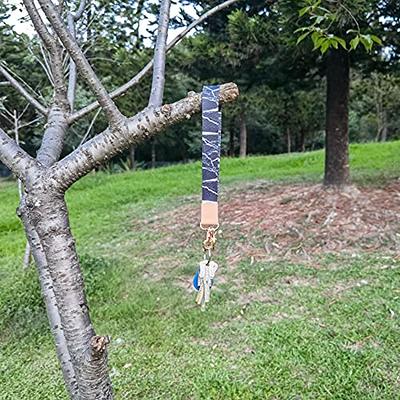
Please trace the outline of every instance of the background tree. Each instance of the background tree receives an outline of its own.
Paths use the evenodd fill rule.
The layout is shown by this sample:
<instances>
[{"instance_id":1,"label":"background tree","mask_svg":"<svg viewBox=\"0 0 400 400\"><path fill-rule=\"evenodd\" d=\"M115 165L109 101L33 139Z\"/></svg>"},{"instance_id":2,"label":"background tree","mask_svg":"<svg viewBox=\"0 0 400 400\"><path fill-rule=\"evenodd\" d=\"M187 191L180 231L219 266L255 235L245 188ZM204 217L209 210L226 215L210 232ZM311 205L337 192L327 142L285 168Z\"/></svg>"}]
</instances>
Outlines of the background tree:
<instances>
[{"instance_id":1,"label":"background tree","mask_svg":"<svg viewBox=\"0 0 400 400\"><path fill-rule=\"evenodd\" d=\"M373 57L383 60L381 50L375 48L373 44L382 45L381 37L385 38L388 30L387 20L395 21L393 13L393 2L369 1L332 1L306 0L299 12L300 17L307 16L308 20L307 25L296 30L301 34L298 39L298 43L310 36L314 45L314 49L320 49L323 54L327 52L326 70L327 86L326 109L326 120L325 167L324 184L329 185L342 185L349 182L349 157L348 153L349 131L350 64L366 57L357 50L361 45L369 53L374 52ZM390 29L394 28L393 23Z\"/></svg>"}]
</instances>

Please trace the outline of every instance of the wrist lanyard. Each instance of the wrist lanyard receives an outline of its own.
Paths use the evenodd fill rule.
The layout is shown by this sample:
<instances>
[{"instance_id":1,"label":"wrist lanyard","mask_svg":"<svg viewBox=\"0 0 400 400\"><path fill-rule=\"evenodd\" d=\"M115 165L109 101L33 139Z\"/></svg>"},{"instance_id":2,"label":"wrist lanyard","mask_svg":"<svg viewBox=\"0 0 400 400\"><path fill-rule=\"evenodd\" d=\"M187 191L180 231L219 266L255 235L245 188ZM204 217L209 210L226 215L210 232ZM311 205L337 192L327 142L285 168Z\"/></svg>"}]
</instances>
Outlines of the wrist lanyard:
<instances>
[{"instance_id":1,"label":"wrist lanyard","mask_svg":"<svg viewBox=\"0 0 400 400\"><path fill-rule=\"evenodd\" d=\"M222 120L221 115L222 114L219 110L219 86L204 86L202 94L202 192L201 215L201 221L200 226L204 229L212 228L217 230L219 226L218 213L218 198L221 144L221 124Z\"/></svg>"},{"instance_id":2,"label":"wrist lanyard","mask_svg":"<svg viewBox=\"0 0 400 400\"><path fill-rule=\"evenodd\" d=\"M211 260L211 253L214 248L216 241L216 232L219 227L218 210L218 199L219 183L221 140L221 130L222 115L219 109L219 86L204 86L202 94L202 187L201 218L200 225L201 229L206 230L206 238L203 242L204 260L199 263L199 266L193 280L193 286L198 292L195 302L204 308L206 303L208 303L210 298L210 291L213 283L213 279L218 268L218 264Z\"/></svg>"}]
</instances>

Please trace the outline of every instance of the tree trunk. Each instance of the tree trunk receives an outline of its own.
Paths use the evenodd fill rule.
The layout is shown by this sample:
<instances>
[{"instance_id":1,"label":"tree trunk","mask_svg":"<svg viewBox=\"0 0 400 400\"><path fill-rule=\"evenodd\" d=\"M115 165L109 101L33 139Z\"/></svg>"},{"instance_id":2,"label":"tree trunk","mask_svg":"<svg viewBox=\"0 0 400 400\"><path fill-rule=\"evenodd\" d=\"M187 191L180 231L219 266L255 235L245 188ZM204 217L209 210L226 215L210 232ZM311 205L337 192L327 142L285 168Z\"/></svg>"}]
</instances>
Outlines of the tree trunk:
<instances>
[{"instance_id":1,"label":"tree trunk","mask_svg":"<svg viewBox=\"0 0 400 400\"><path fill-rule=\"evenodd\" d=\"M129 149L129 161L130 169L132 170L136 170L136 160L135 156L136 148L134 145L131 145Z\"/></svg>"},{"instance_id":2,"label":"tree trunk","mask_svg":"<svg viewBox=\"0 0 400 400\"><path fill-rule=\"evenodd\" d=\"M302 127L302 129L300 129L300 139L299 148L300 152L305 152L305 131Z\"/></svg>"},{"instance_id":3,"label":"tree trunk","mask_svg":"<svg viewBox=\"0 0 400 400\"><path fill-rule=\"evenodd\" d=\"M245 158L247 154L247 129L246 122L245 113L243 110L240 115L240 146L239 155L241 158Z\"/></svg>"},{"instance_id":4,"label":"tree trunk","mask_svg":"<svg viewBox=\"0 0 400 400\"><path fill-rule=\"evenodd\" d=\"M287 149L287 153L290 154L291 152L291 132L290 127L287 127L286 132L286 137Z\"/></svg>"},{"instance_id":5,"label":"tree trunk","mask_svg":"<svg viewBox=\"0 0 400 400\"><path fill-rule=\"evenodd\" d=\"M67 391L71 399L75 400L79 398L78 393L78 388L70 354L67 347L58 307L54 292L53 285L44 251L39 237L33 226L30 222L28 216L29 210L25 207L24 200L19 208L19 212L24 225L29 245L32 250L33 255L38 272L42 295L43 296L50 327L55 342L57 355L62 371Z\"/></svg>"},{"instance_id":6,"label":"tree trunk","mask_svg":"<svg viewBox=\"0 0 400 400\"><path fill-rule=\"evenodd\" d=\"M382 127L381 138L381 142L385 142L387 139L388 129L387 116L387 112L388 111L384 110L382 112Z\"/></svg>"},{"instance_id":7,"label":"tree trunk","mask_svg":"<svg viewBox=\"0 0 400 400\"><path fill-rule=\"evenodd\" d=\"M231 126L229 132L229 155L230 157L234 157L235 155L235 132L234 127Z\"/></svg>"},{"instance_id":8,"label":"tree trunk","mask_svg":"<svg viewBox=\"0 0 400 400\"><path fill-rule=\"evenodd\" d=\"M67 208L63 194L49 189L40 187L28 192L25 197L25 209L21 210L26 222L25 226L31 226L33 230L27 232L34 249L41 246L41 251L45 258L48 268L49 278L54 288L54 293L65 338L75 374L79 396L74 395L73 399L86 400L98 399L109 400L113 398L111 383L108 375L106 346L109 341L107 337L97 336L92 326L89 314L89 310L85 296L83 279L73 237L70 230ZM46 284L46 277L41 276L41 285ZM38 243L35 243L35 231L37 235ZM53 302L46 301L47 306Z\"/></svg>"},{"instance_id":9,"label":"tree trunk","mask_svg":"<svg viewBox=\"0 0 400 400\"><path fill-rule=\"evenodd\" d=\"M153 170L156 166L156 144L154 139L152 139L151 144L151 167Z\"/></svg>"},{"instance_id":10,"label":"tree trunk","mask_svg":"<svg viewBox=\"0 0 400 400\"><path fill-rule=\"evenodd\" d=\"M325 172L324 181L324 185L331 185L340 186L349 183L349 160L348 147L349 143L348 124L348 109L350 74L350 68L349 55L346 50L340 48L337 50L331 50L328 57L327 72L326 124Z\"/></svg>"}]
</instances>

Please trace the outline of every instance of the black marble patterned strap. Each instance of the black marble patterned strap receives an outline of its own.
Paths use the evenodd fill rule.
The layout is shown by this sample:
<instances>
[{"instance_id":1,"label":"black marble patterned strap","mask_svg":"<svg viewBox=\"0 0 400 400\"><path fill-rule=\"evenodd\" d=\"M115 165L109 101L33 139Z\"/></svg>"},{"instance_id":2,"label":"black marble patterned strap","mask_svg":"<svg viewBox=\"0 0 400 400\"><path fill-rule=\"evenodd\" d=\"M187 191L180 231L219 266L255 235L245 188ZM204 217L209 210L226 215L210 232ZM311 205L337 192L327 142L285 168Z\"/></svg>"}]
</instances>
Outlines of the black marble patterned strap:
<instances>
[{"instance_id":1,"label":"black marble patterned strap","mask_svg":"<svg viewBox=\"0 0 400 400\"><path fill-rule=\"evenodd\" d=\"M219 177L220 163L221 135L221 113L219 110L219 96L220 86L204 86L202 94L202 201L218 202Z\"/></svg>"}]
</instances>

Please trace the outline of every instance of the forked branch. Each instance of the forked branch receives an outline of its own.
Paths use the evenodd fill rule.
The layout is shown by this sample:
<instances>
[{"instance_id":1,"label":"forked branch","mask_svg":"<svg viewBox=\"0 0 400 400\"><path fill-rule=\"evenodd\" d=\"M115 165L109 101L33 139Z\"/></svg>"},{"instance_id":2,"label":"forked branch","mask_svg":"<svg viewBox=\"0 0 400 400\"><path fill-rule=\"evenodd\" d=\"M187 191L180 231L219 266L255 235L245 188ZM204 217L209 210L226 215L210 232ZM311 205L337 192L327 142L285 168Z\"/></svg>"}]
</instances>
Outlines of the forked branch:
<instances>
[{"instance_id":1,"label":"forked branch","mask_svg":"<svg viewBox=\"0 0 400 400\"><path fill-rule=\"evenodd\" d=\"M136 145L143 141L152 137L159 133L169 126L186 119L188 119L201 108L201 93L190 92L187 97L172 104L165 105L160 108L149 107L128 120L126 126L122 129L108 129L88 141L52 167L49 175L55 180L54 185L63 190L68 189L71 185L98 165L111 158L126 149L131 145ZM221 86L220 93L220 100L221 104L234 101L238 97L239 93L237 86L233 83L228 83Z\"/></svg>"}]
</instances>

